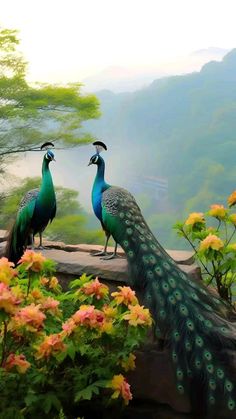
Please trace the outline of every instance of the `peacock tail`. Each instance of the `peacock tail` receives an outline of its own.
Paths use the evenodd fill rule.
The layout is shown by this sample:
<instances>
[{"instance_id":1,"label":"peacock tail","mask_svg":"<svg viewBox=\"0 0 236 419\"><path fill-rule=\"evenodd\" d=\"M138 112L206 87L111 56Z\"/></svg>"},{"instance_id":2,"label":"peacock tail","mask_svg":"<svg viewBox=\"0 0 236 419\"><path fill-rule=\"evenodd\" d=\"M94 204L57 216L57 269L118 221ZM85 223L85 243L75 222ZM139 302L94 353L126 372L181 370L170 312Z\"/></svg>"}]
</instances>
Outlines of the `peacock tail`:
<instances>
[{"instance_id":1,"label":"peacock tail","mask_svg":"<svg viewBox=\"0 0 236 419\"><path fill-rule=\"evenodd\" d=\"M35 234L43 232L49 222L55 217L56 211L56 198L51 174L49 168L49 162L55 158L53 154L49 149L44 157L42 167L42 183L40 189L34 189L27 192L21 201L15 221L9 233L6 247L5 254L8 259L16 264L22 255L28 243L30 245Z\"/></svg>"},{"instance_id":2,"label":"peacock tail","mask_svg":"<svg viewBox=\"0 0 236 419\"><path fill-rule=\"evenodd\" d=\"M156 335L164 338L169 348L175 373L177 390L181 394L189 394L194 410L213 418L236 418L236 392L235 375L236 367L233 363L232 351L236 349L236 329L235 324L227 320L229 313L228 305L209 292L200 282L196 282L180 269L173 259L168 255L151 232L141 213L140 209L132 195L124 189L112 186L102 193L102 219L106 229L111 233L115 241L119 243L126 253L134 289L141 291L144 298L144 304L149 307L153 317Z\"/></svg>"}]
</instances>

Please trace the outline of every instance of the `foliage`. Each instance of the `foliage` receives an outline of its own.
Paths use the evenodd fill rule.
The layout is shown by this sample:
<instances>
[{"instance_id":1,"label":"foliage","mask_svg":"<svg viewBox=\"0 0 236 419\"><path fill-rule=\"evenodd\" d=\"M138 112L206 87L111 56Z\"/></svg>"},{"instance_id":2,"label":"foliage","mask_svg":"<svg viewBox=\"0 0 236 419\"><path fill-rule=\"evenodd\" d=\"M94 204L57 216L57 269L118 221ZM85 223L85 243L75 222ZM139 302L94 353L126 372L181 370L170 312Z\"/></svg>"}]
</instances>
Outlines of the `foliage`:
<instances>
[{"instance_id":1,"label":"foliage","mask_svg":"<svg viewBox=\"0 0 236 419\"><path fill-rule=\"evenodd\" d=\"M31 87L26 80L26 74L27 66L22 56L17 50L19 41L16 30L0 29L0 162L2 164L6 155L32 150L38 149L41 144L47 141L58 141L62 145L72 146L91 141L91 135L81 131L82 122L99 116L99 103L97 99L94 95L83 95L81 92L81 85L78 83L71 84L64 86L57 85L37 84Z\"/></svg>"},{"instance_id":2,"label":"foliage","mask_svg":"<svg viewBox=\"0 0 236 419\"><path fill-rule=\"evenodd\" d=\"M228 208L222 205L216 204L211 205L210 210L205 213L199 212L195 212L190 214L184 223L177 223L175 226L179 236L184 237L191 246L194 251L196 260L200 264L203 277L207 285L213 284L217 286L218 294L225 300L233 305L233 298L236 294L236 244L233 240L236 232L236 215L231 209L236 203L236 190L228 199Z\"/></svg>"},{"instance_id":3,"label":"foliage","mask_svg":"<svg viewBox=\"0 0 236 419\"><path fill-rule=\"evenodd\" d=\"M0 413L5 417L30 418L53 417L79 417L85 400L103 401L107 406L115 399L122 399L126 405L132 397L129 385L123 375L128 371L135 368L135 356L133 352L144 339L151 322L149 311L139 304L134 292L128 287L121 287L110 295L108 287L95 279L83 275L78 279L71 281L68 292L63 292L54 274L55 266L54 262L45 259L42 254L27 250L22 257L18 266L14 269L12 263L5 258L0 259L0 385Z\"/></svg>"}]
</instances>

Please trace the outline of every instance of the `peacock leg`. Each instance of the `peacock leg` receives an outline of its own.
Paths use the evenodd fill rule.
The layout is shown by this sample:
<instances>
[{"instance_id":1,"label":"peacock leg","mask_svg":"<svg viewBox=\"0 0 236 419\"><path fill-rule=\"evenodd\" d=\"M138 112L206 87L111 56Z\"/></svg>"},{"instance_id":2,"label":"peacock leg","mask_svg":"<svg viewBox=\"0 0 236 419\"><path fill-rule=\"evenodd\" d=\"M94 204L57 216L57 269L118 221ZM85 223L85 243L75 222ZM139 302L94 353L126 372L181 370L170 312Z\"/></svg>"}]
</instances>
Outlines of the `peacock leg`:
<instances>
[{"instance_id":1,"label":"peacock leg","mask_svg":"<svg viewBox=\"0 0 236 419\"><path fill-rule=\"evenodd\" d=\"M101 258L101 259L106 260L108 260L118 257L117 252L117 242L115 242L115 246L114 251L111 255L107 255Z\"/></svg>"},{"instance_id":2,"label":"peacock leg","mask_svg":"<svg viewBox=\"0 0 236 419\"><path fill-rule=\"evenodd\" d=\"M40 242L38 248L39 249L43 249L44 248L42 244L42 231L40 231L39 234Z\"/></svg>"},{"instance_id":3,"label":"peacock leg","mask_svg":"<svg viewBox=\"0 0 236 419\"><path fill-rule=\"evenodd\" d=\"M98 252L94 253L91 253L92 256L106 256L107 254L107 249L108 243L110 236L110 234L106 234L106 238L105 245L103 251Z\"/></svg>"}]
</instances>

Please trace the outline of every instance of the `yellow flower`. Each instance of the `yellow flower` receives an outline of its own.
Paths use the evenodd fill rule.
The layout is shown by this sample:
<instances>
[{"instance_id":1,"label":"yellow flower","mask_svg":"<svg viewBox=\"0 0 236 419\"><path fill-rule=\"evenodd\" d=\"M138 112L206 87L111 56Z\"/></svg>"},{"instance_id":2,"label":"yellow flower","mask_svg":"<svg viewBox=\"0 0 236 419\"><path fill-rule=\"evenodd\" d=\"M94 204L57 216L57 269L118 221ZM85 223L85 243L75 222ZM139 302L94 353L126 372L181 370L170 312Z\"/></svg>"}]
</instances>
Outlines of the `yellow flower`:
<instances>
[{"instance_id":1,"label":"yellow flower","mask_svg":"<svg viewBox=\"0 0 236 419\"><path fill-rule=\"evenodd\" d=\"M134 370L135 368L135 361L136 357L135 355L131 353L128 358L128 359L121 361L121 365L122 367L126 372L130 370Z\"/></svg>"},{"instance_id":2,"label":"yellow flower","mask_svg":"<svg viewBox=\"0 0 236 419\"><path fill-rule=\"evenodd\" d=\"M199 250L203 250L204 251L210 249L216 250L220 250L224 245L223 241L218 237L216 235L210 234L200 243L200 245Z\"/></svg>"},{"instance_id":3,"label":"yellow flower","mask_svg":"<svg viewBox=\"0 0 236 419\"><path fill-rule=\"evenodd\" d=\"M138 303L137 297L135 295L135 291L133 291L130 287L126 286L120 286L117 288L121 290L118 292L113 292L111 295L114 299L117 305L124 304L128 306L130 304L134 305Z\"/></svg>"},{"instance_id":4,"label":"yellow flower","mask_svg":"<svg viewBox=\"0 0 236 419\"><path fill-rule=\"evenodd\" d=\"M46 259L41 253L37 253L31 250L26 250L23 255L19 261L19 263L21 263L25 265L25 269L28 270L30 270L34 272L39 272L42 270L43 264L46 260Z\"/></svg>"},{"instance_id":5,"label":"yellow flower","mask_svg":"<svg viewBox=\"0 0 236 419\"><path fill-rule=\"evenodd\" d=\"M104 305L102 310L104 313L106 318L108 319L112 319L116 317L117 313L117 309L116 307L112 307L108 305Z\"/></svg>"},{"instance_id":6,"label":"yellow flower","mask_svg":"<svg viewBox=\"0 0 236 419\"><path fill-rule=\"evenodd\" d=\"M193 213L191 213L185 222L186 225L192 225L192 226L198 223L204 224L205 222L204 218L204 214L200 212L201 213L195 212Z\"/></svg>"},{"instance_id":7,"label":"yellow flower","mask_svg":"<svg viewBox=\"0 0 236 419\"><path fill-rule=\"evenodd\" d=\"M229 216L229 220L236 226L236 214L232 214Z\"/></svg>"},{"instance_id":8,"label":"yellow flower","mask_svg":"<svg viewBox=\"0 0 236 419\"><path fill-rule=\"evenodd\" d=\"M113 378L108 387L113 388L111 389L115 390L111 397L112 399L116 399L117 398L121 395L121 396L124 400L125 404L127 405L132 398L132 395L130 391L130 386L127 382L122 374L118 374L120 375L114 375Z\"/></svg>"},{"instance_id":9,"label":"yellow flower","mask_svg":"<svg viewBox=\"0 0 236 419\"><path fill-rule=\"evenodd\" d=\"M227 210L223 205L215 204L213 205L211 205L211 210L210 208L209 215L210 215L219 219L223 219L226 215L227 214Z\"/></svg>"},{"instance_id":10,"label":"yellow flower","mask_svg":"<svg viewBox=\"0 0 236 419\"><path fill-rule=\"evenodd\" d=\"M229 252L236 252L236 243L231 243L233 244L229 244L226 248L226 251Z\"/></svg>"},{"instance_id":11,"label":"yellow flower","mask_svg":"<svg viewBox=\"0 0 236 419\"><path fill-rule=\"evenodd\" d=\"M228 198L228 203L230 207L236 204L236 191L234 191Z\"/></svg>"},{"instance_id":12,"label":"yellow flower","mask_svg":"<svg viewBox=\"0 0 236 419\"><path fill-rule=\"evenodd\" d=\"M58 279L54 276L53 276L50 281L49 288L54 289L58 286Z\"/></svg>"},{"instance_id":13,"label":"yellow flower","mask_svg":"<svg viewBox=\"0 0 236 419\"><path fill-rule=\"evenodd\" d=\"M129 324L133 326L142 325L150 326L152 323L152 321L149 310L143 306L141 306L137 304L137 305L134 306L130 305L128 307L130 311L129 313L128 313L123 316L123 319L128 320Z\"/></svg>"},{"instance_id":14,"label":"yellow flower","mask_svg":"<svg viewBox=\"0 0 236 419\"><path fill-rule=\"evenodd\" d=\"M8 285L13 277L15 277L17 274L16 270L13 269L14 263L8 261L8 259L4 257L0 258L0 282L2 282Z\"/></svg>"}]
</instances>

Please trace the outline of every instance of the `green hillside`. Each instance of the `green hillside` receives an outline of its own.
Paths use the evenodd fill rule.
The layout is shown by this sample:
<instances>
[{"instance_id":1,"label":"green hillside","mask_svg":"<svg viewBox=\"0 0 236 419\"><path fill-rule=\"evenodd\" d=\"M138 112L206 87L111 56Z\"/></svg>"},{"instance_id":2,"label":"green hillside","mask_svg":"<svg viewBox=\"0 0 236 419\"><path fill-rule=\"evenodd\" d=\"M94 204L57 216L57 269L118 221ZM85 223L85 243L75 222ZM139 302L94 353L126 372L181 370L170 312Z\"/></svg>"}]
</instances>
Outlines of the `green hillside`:
<instances>
[{"instance_id":1,"label":"green hillside","mask_svg":"<svg viewBox=\"0 0 236 419\"><path fill-rule=\"evenodd\" d=\"M168 199L164 206L160 202L155 205L152 200L153 196L143 189L140 194L149 195L150 204L146 210L146 214L156 232L160 232L168 224L170 233L171 226L170 222L184 216L188 211L205 210L211 202L221 203L229 193L236 188L236 48L224 57L223 62L211 62L205 65L200 72L181 76L172 77L156 80L148 87L133 93L114 94L108 91L103 91L96 93L101 102L102 116L100 120L89 123L89 127L95 135L107 142L113 154L114 171L118 174L120 162L124 163L120 175L122 185L133 186L128 180L134 177L142 184L143 174L168 179ZM175 245L167 230L163 237L166 245Z\"/></svg>"}]
</instances>

